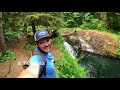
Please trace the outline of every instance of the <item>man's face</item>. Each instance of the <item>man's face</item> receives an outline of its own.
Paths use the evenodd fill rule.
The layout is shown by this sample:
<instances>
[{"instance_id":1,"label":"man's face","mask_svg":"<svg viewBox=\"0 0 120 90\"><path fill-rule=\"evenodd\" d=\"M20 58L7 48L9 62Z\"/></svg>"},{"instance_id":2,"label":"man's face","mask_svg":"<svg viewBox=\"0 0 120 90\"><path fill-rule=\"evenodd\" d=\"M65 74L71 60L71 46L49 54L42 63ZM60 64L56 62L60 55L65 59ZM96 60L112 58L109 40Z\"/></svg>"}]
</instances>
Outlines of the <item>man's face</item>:
<instances>
[{"instance_id":1,"label":"man's face","mask_svg":"<svg viewBox=\"0 0 120 90\"><path fill-rule=\"evenodd\" d=\"M47 53L50 51L51 45L51 40L48 38L43 38L39 40L38 43L38 47L43 51Z\"/></svg>"}]
</instances>

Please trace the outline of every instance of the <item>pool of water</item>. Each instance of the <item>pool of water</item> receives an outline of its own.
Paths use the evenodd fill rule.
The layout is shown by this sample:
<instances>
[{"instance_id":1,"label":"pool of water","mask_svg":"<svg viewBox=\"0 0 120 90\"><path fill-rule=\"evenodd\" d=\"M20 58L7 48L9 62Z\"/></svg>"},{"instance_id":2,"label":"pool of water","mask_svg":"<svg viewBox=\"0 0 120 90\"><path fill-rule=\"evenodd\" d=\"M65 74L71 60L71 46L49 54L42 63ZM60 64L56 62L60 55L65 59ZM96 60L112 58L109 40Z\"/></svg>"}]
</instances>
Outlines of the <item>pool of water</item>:
<instances>
[{"instance_id":1,"label":"pool of water","mask_svg":"<svg viewBox=\"0 0 120 90\"><path fill-rule=\"evenodd\" d=\"M95 78L120 78L120 59L116 58L113 58L104 56L98 55L91 53L87 52L83 52L83 56L85 56L81 59L80 60L80 65L84 67L85 67L85 69L89 71L88 75L90 76L88 77Z\"/></svg>"}]
</instances>

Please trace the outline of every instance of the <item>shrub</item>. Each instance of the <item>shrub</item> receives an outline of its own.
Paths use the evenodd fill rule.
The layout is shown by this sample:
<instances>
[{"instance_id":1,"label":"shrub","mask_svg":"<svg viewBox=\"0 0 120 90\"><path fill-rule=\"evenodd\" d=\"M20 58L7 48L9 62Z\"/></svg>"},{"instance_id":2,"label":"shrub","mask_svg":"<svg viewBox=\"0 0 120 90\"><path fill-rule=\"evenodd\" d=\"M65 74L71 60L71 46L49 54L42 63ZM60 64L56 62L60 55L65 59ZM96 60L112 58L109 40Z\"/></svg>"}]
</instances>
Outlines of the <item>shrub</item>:
<instances>
[{"instance_id":1,"label":"shrub","mask_svg":"<svg viewBox=\"0 0 120 90\"><path fill-rule=\"evenodd\" d=\"M8 50L7 49L6 54L0 53L0 62L3 62L7 60L15 60L16 58L16 57L15 53L10 50Z\"/></svg>"}]
</instances>

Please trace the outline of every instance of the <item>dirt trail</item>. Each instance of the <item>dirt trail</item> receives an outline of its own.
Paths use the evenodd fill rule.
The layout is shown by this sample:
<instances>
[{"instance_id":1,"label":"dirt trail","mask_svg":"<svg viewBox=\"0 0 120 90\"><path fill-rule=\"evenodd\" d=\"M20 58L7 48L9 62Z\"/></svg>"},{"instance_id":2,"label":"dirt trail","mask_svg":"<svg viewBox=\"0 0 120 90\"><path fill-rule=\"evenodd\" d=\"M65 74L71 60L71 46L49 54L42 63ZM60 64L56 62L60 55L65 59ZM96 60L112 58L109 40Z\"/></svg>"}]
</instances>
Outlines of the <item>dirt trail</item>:
<instances>
[{"instance_id":1,"label":"dirt trail","mask_svg":"<svg viewBox=\"0 0 120 90\"><path fill-rule=\"evenodd\" d=\"M12 63L11 64L9 67L9 70L10 68L8 75L7 73L6 78L14 78L18 76L19 74L23 69L22 64L26 61L30 54L30 52L25 53L27 52L23 49L23 46L25 42L24 38L22 41L21 39L19 43L17 42L15 42L7 44L8 49L13 51L16 55L17 59L15 61L11 60ZM21 62L21 66L20 64Z\"/></svg>"}]
</instances>

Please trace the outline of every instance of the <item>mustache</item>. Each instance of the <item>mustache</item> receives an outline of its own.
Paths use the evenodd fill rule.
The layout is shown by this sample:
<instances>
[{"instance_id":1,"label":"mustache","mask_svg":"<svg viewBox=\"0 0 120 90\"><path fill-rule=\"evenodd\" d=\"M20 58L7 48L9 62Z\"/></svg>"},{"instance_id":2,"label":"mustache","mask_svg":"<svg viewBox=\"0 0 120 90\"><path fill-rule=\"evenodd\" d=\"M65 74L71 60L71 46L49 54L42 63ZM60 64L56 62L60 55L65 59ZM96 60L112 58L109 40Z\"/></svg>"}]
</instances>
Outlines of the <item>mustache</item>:
<instances>
[{"instance_id":1,"label":"mustache","mask_svg":"<svg viewBox=\"0 0 120 90\"><path fill-rule=\"evenodd\" d=\"M46 47L42 47L45 48L50 47L48 46L44 46Z\"/></svg>"}]
</instances>

